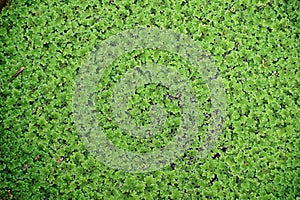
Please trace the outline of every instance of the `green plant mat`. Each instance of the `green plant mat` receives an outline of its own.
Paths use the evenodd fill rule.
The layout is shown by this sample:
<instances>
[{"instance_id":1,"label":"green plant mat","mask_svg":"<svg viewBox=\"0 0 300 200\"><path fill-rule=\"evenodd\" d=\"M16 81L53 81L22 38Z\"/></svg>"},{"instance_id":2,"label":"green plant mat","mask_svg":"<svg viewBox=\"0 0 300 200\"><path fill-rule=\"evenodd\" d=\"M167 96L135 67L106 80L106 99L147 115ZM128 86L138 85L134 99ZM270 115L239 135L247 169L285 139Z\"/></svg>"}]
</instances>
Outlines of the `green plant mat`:
<instances>
[{"instance_id":1,"label":"green plant mat","mask_svg":"<svg viewBox=\"0 0 300 200\"><path fill-rule=\"evenodd\" d=\"M298 0L254 1L247 0L235 1L216 0L212 1L187 0L136 1L132 0L96 1L70 0L66 1L13 0L0 12L0 199L249 199L299 199L300 189L299 135L300 125L300 77L299 40L300 30L299 9L300 4ZM214 148L204 157L198 156L201 139L205 135L206 125L210 120L210 105L209 92L200 75L193 71L191 65L177 56L164 51L148 50L131 52L116 60L100 79L97 91L97 104L99 124L105 128L107 135L116 146L133 151L146 152L164 146L170 141L179 121L178 99L169 98L167 88L153 84L138 89L129 104L130 114L138 124L147 123L150 103L156 103L166 107L169 120L161 134L157 134L153 140L140 141L121 132L109 117L109 102L112 92L109 86L117 82L125 71L141 63L157 63L171 65L189 79L201 105L203 115L201 119L198 143L193 144L182 156L162 169L145 173L129 173L108 167L95 158L84 146L75 127L72 106L72 97L77 72L91 52L104 40L114 35L137 26L166 28L186 35L198 42L209 54L219 69L219 75L222 79L226 93L227 109L223 127L223 133ZM22 67L26 67L14 80L10 78Z\"/></svg>"}]
</instances>

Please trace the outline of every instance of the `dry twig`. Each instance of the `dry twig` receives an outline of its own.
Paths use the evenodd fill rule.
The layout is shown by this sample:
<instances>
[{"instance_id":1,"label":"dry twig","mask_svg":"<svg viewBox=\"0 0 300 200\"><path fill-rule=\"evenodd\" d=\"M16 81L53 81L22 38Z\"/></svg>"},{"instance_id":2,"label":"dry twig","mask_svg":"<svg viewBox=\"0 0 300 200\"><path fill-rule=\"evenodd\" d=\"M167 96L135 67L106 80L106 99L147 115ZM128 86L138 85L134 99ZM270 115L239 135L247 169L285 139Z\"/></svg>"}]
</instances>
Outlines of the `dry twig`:
<instances>
[{"instance_id":1,"label":"dry twig","mask_svg":"<svg viewBox=\"0 0 300 200\"><path fill-rule=\"evenodd\" d=\"M14 75L11 80L11 81L17 77L25 68L26 67L21 67Z\"/></svg>"}]
</instances>

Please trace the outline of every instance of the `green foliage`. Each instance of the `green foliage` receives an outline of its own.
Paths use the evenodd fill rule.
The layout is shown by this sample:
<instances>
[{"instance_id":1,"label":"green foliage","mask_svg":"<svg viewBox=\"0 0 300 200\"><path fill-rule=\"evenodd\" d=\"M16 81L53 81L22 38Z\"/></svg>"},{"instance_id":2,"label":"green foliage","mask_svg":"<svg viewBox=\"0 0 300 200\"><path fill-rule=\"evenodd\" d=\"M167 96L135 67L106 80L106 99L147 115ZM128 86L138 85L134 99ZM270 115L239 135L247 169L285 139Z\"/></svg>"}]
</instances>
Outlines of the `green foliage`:
<instances>
[{"instance_id":1,"label":"green foliage","mask_svg":"<svg viewBox=\"0 0 300 200\"><path fill-rule=\"evenodd\" d=\"M300 88L299 57L299 1L230 1L177 1L173 0L161 1L92 1L73 0L65 1L25 1L14 1L0 12L0 194L0 198L7 199L12 195L14 199L194 199L210 198L231 199L299 199L300 184L299 173ZM168 89L151 83L143 88L138 88L128 104L132 116L138 124L148 123L150 116L150 103L156 103L165 108L168 119L161 134L154 135L152 144L148 138L144 140L131 137L119 130L117 124L110 117L111 110L110 103L113 85L131 68L148 62L167 64L189 79L203 110L203 115L199 117L199 138L183 156L162 170L144 174L130 174L108 168L95 159L85 148L77 134L72 113L72 93L77 71L88 55L101 41L123 30L134 28L138 25L168 28L188 35L201 44L218 66L225 88L228 107L222 135L218 144L205 158L197 157L210 117L211 104L207 87L193 66L180 58L167 52L153 50L135 51L122 56L105 71L99 82L96 100L99 113L99 125L103 126L108 136L115 145L130 150L145 152L163 146L169 142L180 122L178 100L167 99ZM22 65L26 68L13 82L8 81Z\"/></svg>"}]
</instances>

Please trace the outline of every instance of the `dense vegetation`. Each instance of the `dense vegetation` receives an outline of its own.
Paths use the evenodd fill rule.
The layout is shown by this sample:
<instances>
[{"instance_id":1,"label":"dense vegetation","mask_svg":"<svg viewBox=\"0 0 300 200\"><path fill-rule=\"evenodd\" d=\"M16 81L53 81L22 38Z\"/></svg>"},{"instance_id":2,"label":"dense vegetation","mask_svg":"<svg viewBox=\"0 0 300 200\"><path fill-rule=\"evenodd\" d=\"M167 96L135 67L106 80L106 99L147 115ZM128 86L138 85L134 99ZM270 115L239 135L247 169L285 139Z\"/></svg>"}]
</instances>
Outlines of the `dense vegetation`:
<instances>
[{"instance_id":1,"label":"dense vegetation","mask_svg":"<svg viewBox=\"0 0 300 200\"><path fill-rule=\"evenodd\" d=\"M300 23L299 16L299 0L255 1L196 0L186 1L166 0L152 1L136 1L132 0L116 1L92 1L74 0L64 1L13 0L0 12L0 196L3 199L181 199L219 198L236 199L256 198L263 199L296 199L300 197L299 154L300 107L299 38ZM77 72L93 50L104 40L114 35L137 26L171 29L186 35L198 42L209 54L217 66L225 88L227 107L222 134L219 141L205 158L197 155L201 141L196 142L179 158L162 169L145 173L130 173L108 167L95 158L84 146L78 134L74 121L72 106L72 98ZM176 55L153 49L130 52L116 60L100 79L97 89L97 103L99 124L105 127L108 136L116 146L130 150L144 152L163 146L171 140L173 132L178 127L180 111L177 98L168 98L168 88L151 84L143 88L138 88L128 105L132 116L140 125L148 121L149 102L159 104L165 108L169 120L161 134L157 134L152 141L139 141L121 132L109 116L111 91L109 85L114 85L126 71L142 63L156 63L173 66L190 80L199 102L203 113L198 134L202 137L210 120L210 112L211 106L208 88L203 84L201 74L195 72L192 65ZM26 67L14 80L10 78L22 67Z\"/></svg>"}]
</instances>

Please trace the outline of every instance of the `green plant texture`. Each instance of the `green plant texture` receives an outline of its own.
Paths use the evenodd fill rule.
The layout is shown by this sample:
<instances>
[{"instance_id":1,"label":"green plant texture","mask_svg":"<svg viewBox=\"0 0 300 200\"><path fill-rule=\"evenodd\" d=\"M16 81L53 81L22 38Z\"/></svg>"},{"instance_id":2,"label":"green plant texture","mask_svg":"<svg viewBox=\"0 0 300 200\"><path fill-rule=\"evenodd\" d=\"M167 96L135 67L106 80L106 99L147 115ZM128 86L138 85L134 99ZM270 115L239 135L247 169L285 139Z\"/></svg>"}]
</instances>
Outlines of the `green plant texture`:
<instances>
[{"instance_id":1,"label":"green plant texture","mask_svg":"<svg viewBox=\"0 0 300 200\"><path fill-rule=\"evenodd\" d=\"M62 1L28 0L12 0L0 12L0 199L183 199L300 199L300 97L300 64L299 49L300 23L299 16L300 4L298 0L252 1L199 0L181 1L171 0L139 1L135 0L95 1L72 0ZM156 104L165 109L166 122L161 128L161 132L143 139L130 136L122 131L111 116L111 106L112 88L127 71L138 65L149 63L156 63L172 67L189 80L199 102L201 113L199 117L199 132L195 141L182 156L161 170L144 173L129 173L110 168L99 161L86 149L78 135L74 122L72 106L72 97L77 72L90 54L101 42L114 35L137 26L170 29L186 35L199 43L208 53L217 66L225 88L227 105L222 134L215 146L206 157L197 157L211 117L210 91L200 75L190 64L177 55L153 49L137 50L124 55L116 60L102 75L97 86L96 97L99 124L103 127L109 139L117 146L131 151L146 152L163 147L171 140L180 122L180 100L165 87L157 84L149 84L136 90L127 106L130 115L137 125L144 125L149 123L151 113L150 105ZM26 67L14 80L10 78L22 67Z\"/></svg>"}]
</instances>

